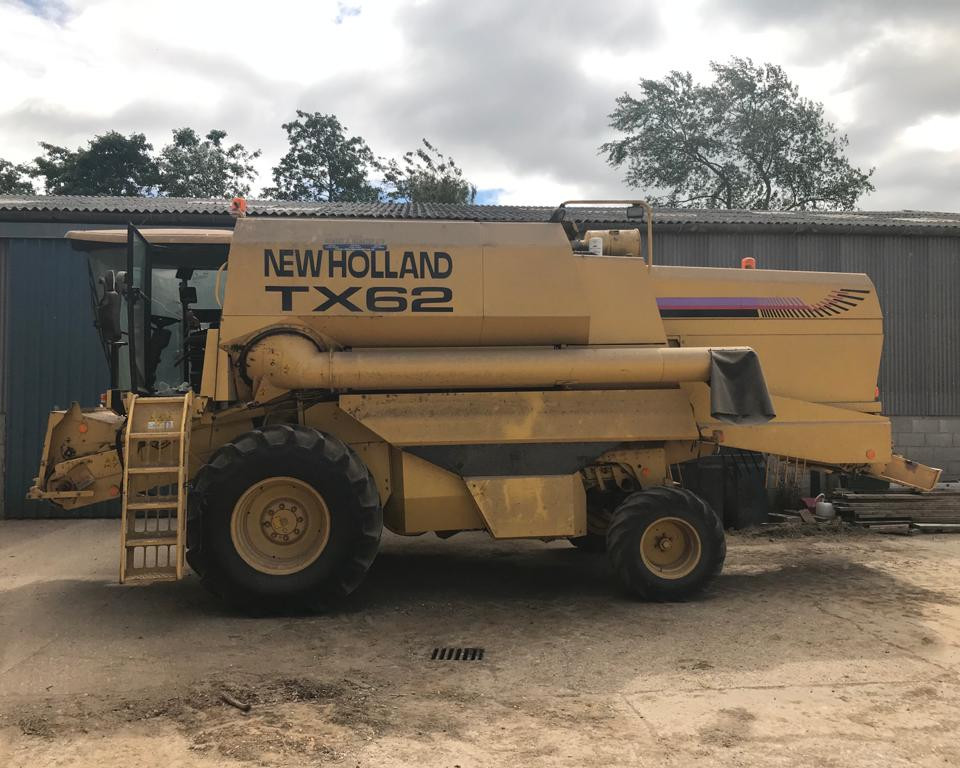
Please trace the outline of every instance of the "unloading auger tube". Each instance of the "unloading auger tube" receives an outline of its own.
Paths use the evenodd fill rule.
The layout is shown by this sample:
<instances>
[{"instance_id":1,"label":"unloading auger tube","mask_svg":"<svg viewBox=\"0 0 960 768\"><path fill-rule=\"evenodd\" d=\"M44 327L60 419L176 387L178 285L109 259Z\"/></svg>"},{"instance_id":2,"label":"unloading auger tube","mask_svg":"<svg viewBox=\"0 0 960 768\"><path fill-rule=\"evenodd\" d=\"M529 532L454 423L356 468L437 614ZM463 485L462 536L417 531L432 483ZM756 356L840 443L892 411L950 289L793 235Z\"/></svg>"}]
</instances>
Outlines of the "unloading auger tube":
<instances>
[{"instance_id":1,"label":"unloading auger tube","mask_svg":"<svg viewBox=\"0 0 960 768\"><path fill-rule=\"evenodd\" d=\"M257 390L265 383L279 390L319 389L338 391L381 391L439 389L490 389L618 387L628 389L663 384L710 381L714 352L754 355L750 348L666 347L617 346L613 347L517 347L355 349L348 351L322 351L313 340L295 333L278 333L254 343L244 357L244 372Z\"/></svg>"}]
</instances>

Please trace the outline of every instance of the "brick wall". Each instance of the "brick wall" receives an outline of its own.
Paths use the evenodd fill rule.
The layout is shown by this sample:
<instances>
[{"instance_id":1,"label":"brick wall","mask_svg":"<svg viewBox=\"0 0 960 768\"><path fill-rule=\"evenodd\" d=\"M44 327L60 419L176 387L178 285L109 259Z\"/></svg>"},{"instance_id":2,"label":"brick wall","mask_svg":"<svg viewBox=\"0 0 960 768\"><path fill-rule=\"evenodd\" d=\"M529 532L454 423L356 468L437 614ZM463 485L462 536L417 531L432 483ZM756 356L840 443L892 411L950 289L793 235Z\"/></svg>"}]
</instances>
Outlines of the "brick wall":
<instances>
[{"instance_id":1,"label":"brick wall","mask_svg":"<svg viewBox=\"0 0 960 768\"><path fill-rule=\"evenodd\" d=\"M908 458L944 470L940 481L955 481L960 479L960 418L891 416L893 439L896 452Z\"/></svg>"}]
</instances>

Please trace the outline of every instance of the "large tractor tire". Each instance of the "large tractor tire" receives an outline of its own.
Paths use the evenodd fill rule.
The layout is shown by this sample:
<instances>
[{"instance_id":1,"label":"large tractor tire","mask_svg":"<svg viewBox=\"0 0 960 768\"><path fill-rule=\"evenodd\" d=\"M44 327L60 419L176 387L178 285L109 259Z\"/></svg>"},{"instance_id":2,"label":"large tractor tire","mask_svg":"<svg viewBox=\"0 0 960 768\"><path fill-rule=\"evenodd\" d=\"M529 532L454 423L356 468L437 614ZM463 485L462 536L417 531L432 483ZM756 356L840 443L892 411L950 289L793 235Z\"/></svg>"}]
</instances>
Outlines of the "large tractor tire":
<instances>
[{"instance_id":1,"label":"large tractor tire","mask_svg":"<svg viewBox=\"0 0 960 768\"><path fill-rule=\"evenodd\" d=\"M614 571L626 588L636 596L652 601L675 601L688 599L698 593L721 571L726 553L722 523L711 507L701 497L683 488L657 487L630 495L617 507L607 534L608 557Z\"/></svg>"},{"instance_id":2,"label":"large tractor tire","mask_svg":"<svg viewBox=\"0 0 960 768\"><path fill-rule=\"evenodd\" d=\"M337 438L304 426L276 425L252 431L219 448L195 477L188 528L188 561L209 589L234 605L254 613L311 612L325 607L330 601L347 595L358 587L377 554L384 522L377 487L370 473L354 452Z\"/></svg>"}]
</instances>

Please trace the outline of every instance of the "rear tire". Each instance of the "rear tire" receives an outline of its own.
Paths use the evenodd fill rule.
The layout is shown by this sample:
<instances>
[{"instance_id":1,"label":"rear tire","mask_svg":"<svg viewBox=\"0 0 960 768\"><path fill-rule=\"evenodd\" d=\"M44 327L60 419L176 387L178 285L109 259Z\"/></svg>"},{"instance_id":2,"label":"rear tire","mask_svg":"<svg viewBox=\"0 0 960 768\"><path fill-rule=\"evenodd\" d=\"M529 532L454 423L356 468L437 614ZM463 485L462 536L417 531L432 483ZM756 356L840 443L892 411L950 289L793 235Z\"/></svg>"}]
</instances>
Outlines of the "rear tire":
<instances>
[{"instance_id":1,"label":"rear tire","mask_svg":"<svg viewBox=\"0 0 960 768\"><path fill-rule=\"evenodd\" d=\"M219 448L196 476L191 497L187 559L206 587L232 604L255 613L318 611L332 600L346 596L358 587L377 554L383 523L377 487L368 469L351 449L335 437L298 425L275 425L252 431Z\"/></svg>"},{"instance_id":2,"label":"rear tire","mask_svg":"<svg viewBox=\"0 0 960 768\"><path fill-rule=\"evenodd\" d=\"M660 601L685 600L700 592L721 571L726 553L722 523L711 507L700 497L685 489L670 487L657 487L630 495L617 507L607 534L608 558L615 573L626 588L633 594L647 600Z\"/></svg>"}]
</instances>

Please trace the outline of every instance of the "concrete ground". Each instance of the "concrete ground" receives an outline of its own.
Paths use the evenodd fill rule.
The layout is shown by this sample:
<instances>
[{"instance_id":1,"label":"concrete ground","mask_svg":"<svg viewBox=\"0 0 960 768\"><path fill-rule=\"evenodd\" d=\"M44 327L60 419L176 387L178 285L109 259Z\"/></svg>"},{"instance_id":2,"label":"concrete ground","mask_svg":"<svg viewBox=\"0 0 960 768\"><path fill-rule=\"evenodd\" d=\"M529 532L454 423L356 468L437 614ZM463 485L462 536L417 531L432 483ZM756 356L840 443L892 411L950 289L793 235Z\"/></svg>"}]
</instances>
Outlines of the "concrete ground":
<instances>
[{"instance_id":1,"label":"concrete ground","mask_svg":"<svg viewBox=\"0 0 960 768\"><path fill-rule=\"evenodd\" d=\"M718 766L960 766L960 601L960 536L893 537L821 533L808 538L733 536L724 573L702 600L683 604L644 604L627 599L612 588L602 556L586 555L561 542L492 543L483 536L388 538L368 580L346 608L327 616L254 620L228 612L191 577L179 583L120 588L116 579L118 538L117 521L0 522L0 766L316 766ZM429 661L434 646L483 646L486 656L475 663ZM248 715L220 701L223 690L254 706Z\"/></svg>"}]
</instances>

